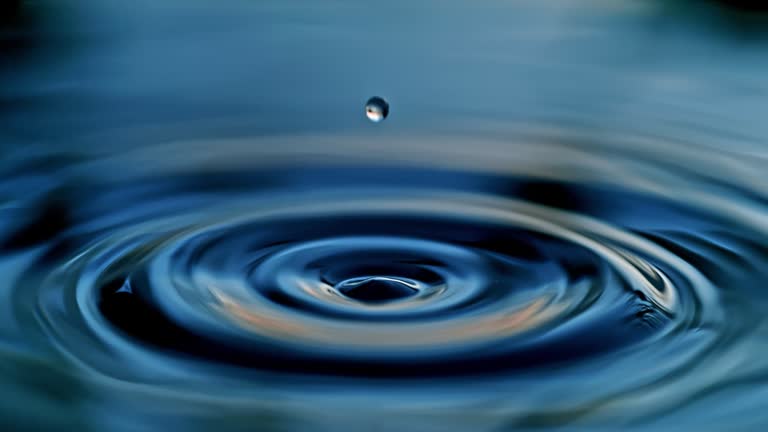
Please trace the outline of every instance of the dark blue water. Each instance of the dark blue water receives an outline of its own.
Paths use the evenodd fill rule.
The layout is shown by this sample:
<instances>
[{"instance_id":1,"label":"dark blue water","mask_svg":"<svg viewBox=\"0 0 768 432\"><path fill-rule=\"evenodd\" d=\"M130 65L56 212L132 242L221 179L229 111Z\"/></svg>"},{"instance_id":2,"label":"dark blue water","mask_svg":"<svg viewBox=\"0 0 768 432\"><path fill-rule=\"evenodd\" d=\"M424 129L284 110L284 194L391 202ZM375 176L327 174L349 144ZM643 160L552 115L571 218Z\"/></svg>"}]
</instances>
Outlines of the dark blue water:
<instances>
[{"instance_id":1,"label":"dark blue water","mask_svg":"<svg viewBox=\"0 0 768 432\"><path fill-rule=\"evenodd\" d=\"M763 430L768 424L768 320L768 146L768 25L750 2L565 1L468 2L464 1L140 1L84 0L76 2L23 2L17 9L4 6L0 29L0 423L4 430L229 431L428 431ZM366 101L377 94L389 103L387 119L375 125L366 118Z\"/></svg>"}]
</instances>

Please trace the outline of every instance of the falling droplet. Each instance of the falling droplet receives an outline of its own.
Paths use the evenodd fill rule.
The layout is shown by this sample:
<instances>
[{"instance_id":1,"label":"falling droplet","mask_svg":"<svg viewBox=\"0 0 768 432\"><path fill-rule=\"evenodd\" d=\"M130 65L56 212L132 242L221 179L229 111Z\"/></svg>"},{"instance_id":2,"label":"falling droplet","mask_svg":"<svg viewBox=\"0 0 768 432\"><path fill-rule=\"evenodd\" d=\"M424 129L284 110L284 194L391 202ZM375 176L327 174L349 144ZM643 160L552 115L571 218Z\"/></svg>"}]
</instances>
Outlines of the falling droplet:
<instances>
[{"instance_id":1,"label":"falling droplet","mask_svg":"<svg viewBox=\"0 0 768 432\"><path fill-rule=\"evenodd\" d=\"M368 119L375 123L377 123L383 120L387 117L389 110L389 106L388 102L384 99L378 96L374 96L368 100L365 106L365 112Z\"/></svg>"}]
</instances>

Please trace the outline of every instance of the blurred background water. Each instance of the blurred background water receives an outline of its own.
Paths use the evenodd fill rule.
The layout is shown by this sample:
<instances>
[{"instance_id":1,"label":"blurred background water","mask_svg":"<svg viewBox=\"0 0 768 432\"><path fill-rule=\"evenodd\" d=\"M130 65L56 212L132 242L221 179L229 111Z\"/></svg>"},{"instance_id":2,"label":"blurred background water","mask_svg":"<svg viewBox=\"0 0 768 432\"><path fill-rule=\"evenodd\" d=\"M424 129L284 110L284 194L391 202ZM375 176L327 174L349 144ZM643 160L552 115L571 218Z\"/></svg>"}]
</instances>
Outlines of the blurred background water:
<instances>
[{"instance_id":1,"label":"blurred background water","mask_svg":"<svg viewBox=\"0 0 768 432\"><path fill-rule=\"evenodd\" d=\"M768 27L762 2L621 0L410 1L82 0L69 2L0 0L0 363L0 423L5 430L352 431L683 430L763 430L768 424L768 321L768 213L767 200ZM389 116L378 124L367 121L365 103L374 95L389 101Z\"/></svg>"}]
</instances>

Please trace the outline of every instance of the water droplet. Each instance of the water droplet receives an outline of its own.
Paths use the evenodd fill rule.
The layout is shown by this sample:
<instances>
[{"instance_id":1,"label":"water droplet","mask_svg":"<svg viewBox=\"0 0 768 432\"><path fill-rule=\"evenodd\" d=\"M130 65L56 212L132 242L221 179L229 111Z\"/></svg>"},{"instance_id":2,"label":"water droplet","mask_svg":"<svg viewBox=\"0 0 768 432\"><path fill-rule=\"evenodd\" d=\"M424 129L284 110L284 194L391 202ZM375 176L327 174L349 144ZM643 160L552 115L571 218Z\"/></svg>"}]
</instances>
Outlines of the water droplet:
<instances>
[{"instance_id":1,"label":"water droplet","mask_svg":"<svg viewBox=\"0 0 768 432\"><path fill-rule=\"evenodd\" d=\"M368 100L365 106L365 112L368 119L375 123L377 123L383 120L387 117L389 110L389 105L387 101L381 97L375 96Z\"/></svg>"},{"instance_id":2,"label":"water droplet","mask_svg":"<svg viewBox=\"0 0 768 432\"><path fill-rule=\"evenodd\" d=\"M407 298L419 292L414 283L397 278L380 276L378 277L366 277L349 279L340 283L337 287L338 291L350 298L361 301L373 303L393 301Z\"/></svg>"}]
</instances>

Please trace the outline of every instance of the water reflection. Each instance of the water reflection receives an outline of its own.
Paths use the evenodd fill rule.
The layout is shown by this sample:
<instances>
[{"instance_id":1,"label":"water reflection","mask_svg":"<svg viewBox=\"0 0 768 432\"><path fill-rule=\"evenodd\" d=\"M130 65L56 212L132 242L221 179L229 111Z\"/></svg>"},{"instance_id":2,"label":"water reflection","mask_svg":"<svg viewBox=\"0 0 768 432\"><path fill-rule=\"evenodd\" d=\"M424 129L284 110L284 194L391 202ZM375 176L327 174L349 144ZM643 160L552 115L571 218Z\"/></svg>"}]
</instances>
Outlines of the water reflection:
<instances>
[{"instance_id":1,"label":"water reflection","mask_svg":"<svg viewBox=\"0 0 768 432\"><path fill-rule=\"evenodd\" d=\"M85 0L67 5L24 2L20 13L4 14L0 68L0 193L1 341L2 421L9 429L182 430L355 430L379 423L386 430L565 430L634 429L761 430L766 423L765 330L767 240L765 157L768 59L758 16L685 2L598 1L442 2L311 2L122 2ZM375 93L397 103L397 117L374 129L360 113L360 103Z\"/></svg>"}]
</instances>

